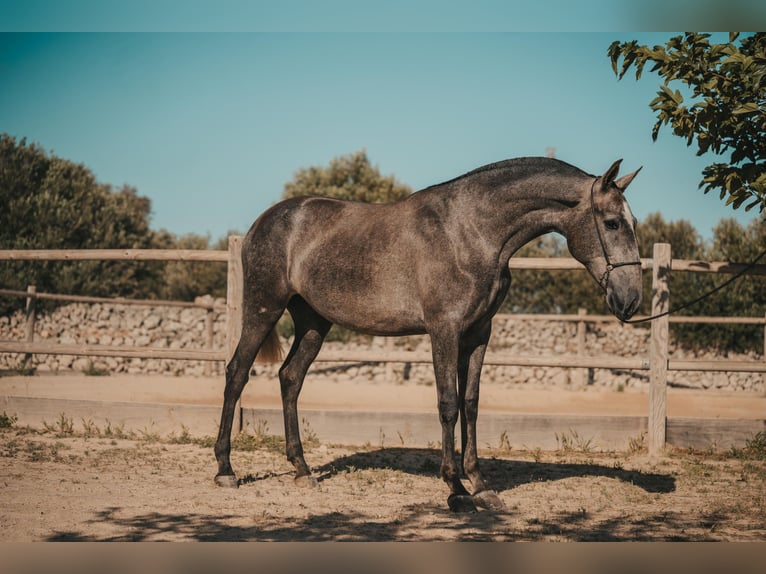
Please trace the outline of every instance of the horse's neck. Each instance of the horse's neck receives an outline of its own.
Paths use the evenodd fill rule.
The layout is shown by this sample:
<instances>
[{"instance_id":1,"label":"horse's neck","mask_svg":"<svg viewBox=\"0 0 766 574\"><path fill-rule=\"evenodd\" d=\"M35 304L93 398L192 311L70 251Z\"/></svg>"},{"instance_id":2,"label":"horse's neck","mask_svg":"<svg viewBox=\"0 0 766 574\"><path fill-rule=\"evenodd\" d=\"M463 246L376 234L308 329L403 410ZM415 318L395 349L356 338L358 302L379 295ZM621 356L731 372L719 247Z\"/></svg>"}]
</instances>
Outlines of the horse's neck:
<instances>
[{"instance_id":1,"label":"horse's neck","mask_svg":"<svg viewBox=\"0 0 766 574\"><path fill-rule=\"evenodd\" d=\"M471 189L466 187L465 193L474 195L471 201L460 201L461 205L472 205L476 208L471 216L474 224L479 226L485 242L493 244L499 250L498 258L507 260L519 249L528 242L543 234L553 231L566 235L566 221L581 200L581 188L583 183L575 179L569 181L558 178L540 178L527 179L500 187Z\"/></svg>"}]
</instances>

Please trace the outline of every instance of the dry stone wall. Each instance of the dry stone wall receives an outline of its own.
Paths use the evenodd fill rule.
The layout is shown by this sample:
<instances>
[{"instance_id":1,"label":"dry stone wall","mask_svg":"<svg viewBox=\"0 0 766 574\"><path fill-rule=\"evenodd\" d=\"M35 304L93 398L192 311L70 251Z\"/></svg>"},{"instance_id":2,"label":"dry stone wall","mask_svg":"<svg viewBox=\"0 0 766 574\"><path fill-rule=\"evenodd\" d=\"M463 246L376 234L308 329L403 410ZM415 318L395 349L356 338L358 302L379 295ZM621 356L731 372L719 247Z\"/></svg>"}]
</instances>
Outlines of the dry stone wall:
<instances>
[{"instance_id":1,"label":"dry stone wall","mask_svg":"<svg viewBox=\"0 0 766 574\"><path fill-rule=\"evenodd\" d=\"M71 304L36 319L35 340L65 344L91 344L179 349L206 349L210 343L207 322L212 321L212 348L221 349L225 344L226 320L223 301L216 301L216 309L208 319L205 308L145 308L132 306L96 304ZM599 369L578 369L502 366L484 366L483 384L522 385L529 388L607 388L617 390L639 390L648 384L648 372ZM35 355L29 364L39 372L85 372L97 374L223 375L223 364L197 361ZM546 356L577 353L576 323L523 321L504 316L495 318L490 350L517 355ZM312 368L312 376L340 380L379 383L392 380L404 384L433 384L433 370L430 364L317 363ZM614 323L588 324L585 340L585 355L644 356L648 354L649 329ZM764 392L764 374L746 373L669 372L670 386L717 390ZM389 342L382 338L360 336L347 343L327 342L326 347L337 350L381 348L392 344L395 349L431 352L428 337L402 337ZM0 340L24 340L25 320L22 312L9 317L0 317ZM671 346L671 358L691 358L743 360L765 360L762 356L754 354L741 355L730 353L725 357L711 353L695 353ZM0 370L17 369L24 357L17 354L0 354ZM256 374L276 376L278 365L255 365ZM208 297L202 299L209 303L214 301Z\"/></svg>"}]
</instances>

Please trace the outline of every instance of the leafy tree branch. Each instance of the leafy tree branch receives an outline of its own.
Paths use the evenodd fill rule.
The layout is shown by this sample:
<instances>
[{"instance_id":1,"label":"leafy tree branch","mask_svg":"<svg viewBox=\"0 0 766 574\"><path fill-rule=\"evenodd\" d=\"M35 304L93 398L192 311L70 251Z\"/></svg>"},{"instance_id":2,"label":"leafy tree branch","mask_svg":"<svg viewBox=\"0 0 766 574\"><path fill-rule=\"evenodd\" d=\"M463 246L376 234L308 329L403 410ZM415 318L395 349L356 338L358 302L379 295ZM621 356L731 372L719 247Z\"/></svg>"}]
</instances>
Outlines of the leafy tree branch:
<instances>
[{"instance_id":1,"label":"leafy tree branch","mask_svg":"<svg viewBox=\"0 0 766 574\"><path fill-rule=\"evenodd\" d=\"M687 145L697 144L697 156L711 152L723 160L728 153L728 161L716 161L704 168L700 185L704 192L719 190L720 198L736 209L743 205L747 211L757 206L762 214L766 208L766 32L743 36L731 32L727 43L711 43L711 34L687 33L672 38L663 46L648 47L635 41L612 43L608 51L614 73L621 79L633 68L637 80L641 78L646 66L651 65L650 72L657 72L663 81L656 97L648 104L658 117L652 129L652 138L656 140L662 126L670 126L673 134L686 139ZM679 82L683 90L673 88Z\"/></svg>"}]
</instances>

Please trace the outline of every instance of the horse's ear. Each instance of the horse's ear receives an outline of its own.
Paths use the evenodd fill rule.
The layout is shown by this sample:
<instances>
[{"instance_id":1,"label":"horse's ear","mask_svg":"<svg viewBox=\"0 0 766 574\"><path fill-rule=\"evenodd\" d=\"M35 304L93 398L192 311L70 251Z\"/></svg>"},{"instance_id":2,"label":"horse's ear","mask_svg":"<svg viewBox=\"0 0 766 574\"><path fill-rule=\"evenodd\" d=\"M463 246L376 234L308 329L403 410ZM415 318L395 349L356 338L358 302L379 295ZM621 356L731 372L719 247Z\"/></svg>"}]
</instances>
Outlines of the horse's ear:
<instances>
[{"instance_id":1,"label":"horse's ear","mask_svg":"<svg viewBox=\"0 0 766 574\"><path fill-rule=\"evenodd\" d=\"M639 172L641 171L642 167L639 167L636 171L630 174L626 175L615 181L615 185L620 189L623 193L627 187L632 181Z\"/></svg>"},{"instance_id":2,"label":"horse's ear","mask_svg":"<svg viewBox=\"0 0 766 574\"><path fill-rule=\"evenodd\" d=\"M617 176L622 159L619 159L613 163L609 169L605 172L600 181L601 191L605 192L608 191L611 186L614 182Z\"/></svg>"}]
</instances>

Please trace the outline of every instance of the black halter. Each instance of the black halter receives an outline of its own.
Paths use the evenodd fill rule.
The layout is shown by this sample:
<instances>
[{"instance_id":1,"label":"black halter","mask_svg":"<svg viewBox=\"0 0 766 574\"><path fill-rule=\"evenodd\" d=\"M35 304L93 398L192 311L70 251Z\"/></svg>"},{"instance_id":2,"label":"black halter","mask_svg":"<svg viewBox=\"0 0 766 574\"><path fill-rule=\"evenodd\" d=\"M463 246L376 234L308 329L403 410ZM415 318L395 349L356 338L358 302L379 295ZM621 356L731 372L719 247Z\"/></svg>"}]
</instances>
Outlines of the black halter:
<instances>
[{"instance_id":1,"label":"black halter","mask_svg":"<svg viewBox=\"0 0 766 574\"><path fill-rule=\"evenodd\" d=\"M594 194L595 184L600 178L596 178L591 186L590 199L591 210L593 217L598 239L606 262L606 269L599 282L605 292L608 286L610 273L615 269L623 266L640 265L642 264L640 260L629 261L613 263L610 259L596 215Z\"/></svg>"}]
</instances>

